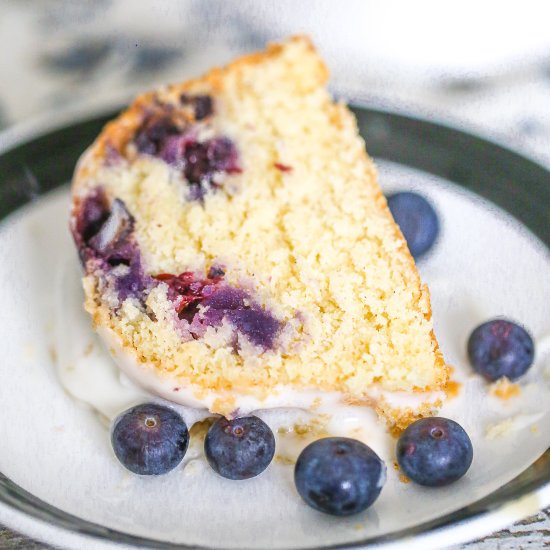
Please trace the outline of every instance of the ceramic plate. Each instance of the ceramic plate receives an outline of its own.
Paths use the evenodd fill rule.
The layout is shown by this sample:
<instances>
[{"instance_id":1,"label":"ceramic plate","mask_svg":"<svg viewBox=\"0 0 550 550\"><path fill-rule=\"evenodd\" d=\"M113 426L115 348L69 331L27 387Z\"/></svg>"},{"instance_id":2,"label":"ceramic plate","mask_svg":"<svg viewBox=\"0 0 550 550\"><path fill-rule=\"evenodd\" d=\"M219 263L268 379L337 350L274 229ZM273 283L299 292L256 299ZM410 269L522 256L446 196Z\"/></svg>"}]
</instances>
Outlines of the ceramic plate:
<instances>
[{"instance_id":1,"label":"ceramic plate","mask_svg":"<svg viewBox=\"0 0 550 550\"><path fill-rule=\"evenodd\" d=\"M413 189L422 192L434 203L442 221L442 232L433 253L419 263L420 275L431 287L436 331L447 361L454 366L460 395L449 401L443 413L461 421L474 441L475 459L468 475L450 488L430 490L403 483L392 466L392 443L362 432L362 425L353 426L360 438L370 443L388 464L388 482L379 500L365 514L345 519L332 518L310 510L300 500L292 484L292 461L277 461L258 479L235 483L216 477L207 467L197 444L185 466L161 478L144 479L128 475L115 460L108 444L108 431L95 413L65 392L59 381L59 371L82 368L82 358L108 369L113 365L94 337L82 311L77 262L67 228L68 189L64 184L69 181L77 159L114 113L53 129L10 132L0 139L0 290L3 352L0 364L2 422L0 426L0 523L56 546L99 548L126 545L147 548L364 548L368 546L430 548L476 538L539 510L550 503L550 454L546 450L550 442L550 321L546 312L550 293L550 173L537 163L489 141L449 127L395 113L359 107L354 108L369 151L378 163L383 190ZM538 348L535 365L519 386L520 395L503 402L468 369L463 347L470 330L484 319L501 314L521 320L532 332ZM334 433L345 433L344 426L334 426Z\"/></svg>"}]
</instances>

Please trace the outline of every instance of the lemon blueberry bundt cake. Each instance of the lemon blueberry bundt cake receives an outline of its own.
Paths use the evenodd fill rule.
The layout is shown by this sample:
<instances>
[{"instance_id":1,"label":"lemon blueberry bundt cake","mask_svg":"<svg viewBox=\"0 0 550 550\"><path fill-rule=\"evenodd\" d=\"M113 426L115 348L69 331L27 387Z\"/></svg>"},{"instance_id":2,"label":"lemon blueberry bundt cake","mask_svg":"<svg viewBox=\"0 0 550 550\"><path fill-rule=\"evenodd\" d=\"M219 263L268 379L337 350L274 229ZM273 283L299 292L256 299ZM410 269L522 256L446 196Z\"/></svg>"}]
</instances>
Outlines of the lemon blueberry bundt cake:
<instances>
[{"instance_id":1,"label":"lemon blueberry bundt cake","mask_svg":"<svg viewBox=\"0 0 550 550\"><path fill-rule=\"evenodd\" d=\"M444 389L448 374L432 330L429 296L378 185L375 167L366 153L352 114L345 106L332 101L325 87L328 71L307 38L298 37L236 61L201 78L144 94L104 130L81 160L74 176L71 227L84 269L85 306L117 362L128 375L152 391L171 400L232 416L271 406L317 406L325 396L337 396L349 403L370 404L391 420L391 395L419 395L416 406L401 408L401 415L426 413L430 405L424 397Z\"/></svg>"}]
</instances>

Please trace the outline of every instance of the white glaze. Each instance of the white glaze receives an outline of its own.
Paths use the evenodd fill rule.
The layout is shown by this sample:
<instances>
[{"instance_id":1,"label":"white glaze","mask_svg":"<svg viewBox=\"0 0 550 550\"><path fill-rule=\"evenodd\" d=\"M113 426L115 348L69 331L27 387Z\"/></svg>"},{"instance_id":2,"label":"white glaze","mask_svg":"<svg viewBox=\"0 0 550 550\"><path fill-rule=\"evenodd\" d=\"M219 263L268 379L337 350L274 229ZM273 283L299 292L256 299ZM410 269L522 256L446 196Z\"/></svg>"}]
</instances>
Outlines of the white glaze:
<instances>
[{"instance_id":1,"label":"white glaze","mask_svg":"<svg viewBox=\"0 0 550 550\"><path fill-rule=\"evenodd\" d=\"M215 399L227 397L227 394L212 391L204 393L193 389L192 385L175 384L173 378L162 378L152 368L138 362L133 353L123 348L117 335L109 328L99 327L97 332L117 364L125 374L139 386L155 395L184 406L200 409L211 409ZM279 385L264 400L253 396L231 392L230 396L235 398L236 414L243 415L260 409L293 408L316 410L321 407L325 410L342 406L342 394L334 392L324 392L313 390L297 390L291 387ZM433 402L444 397L444 392L430 392L410 394L405 392L388 392L374 386L366 397L376 400L383 399L390 405L401 408L415 407L426 401Z\"/></svg>"}]
</instances>

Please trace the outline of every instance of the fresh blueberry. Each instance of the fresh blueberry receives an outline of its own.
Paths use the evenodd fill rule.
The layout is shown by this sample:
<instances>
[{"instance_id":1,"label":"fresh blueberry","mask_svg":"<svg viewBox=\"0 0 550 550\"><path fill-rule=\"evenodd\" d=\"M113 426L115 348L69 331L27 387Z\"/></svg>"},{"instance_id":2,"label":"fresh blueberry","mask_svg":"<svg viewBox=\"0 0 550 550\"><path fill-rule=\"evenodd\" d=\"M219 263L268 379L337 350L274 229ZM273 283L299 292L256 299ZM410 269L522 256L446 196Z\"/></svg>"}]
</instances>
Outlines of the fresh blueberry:
<instances>
[{"instance_id":1,"label":"fresh blueberry","mask_svg":"<svg viewBox=\"0 0 550 550\"><path fill-rule=\"evenodd\" d=\"M386 479L386 468L384 463L371 448L357 440L341 437L330 437L315 441L304 449L296 462L294 475L296 488L307 504L320 511L337 516L345 516L361 512L373 504L379 495Z\"/></svg>"},{"instance_id":2,"label":"fresh blueberry","mask_svg":"<svg viewBox=\"0 0 550 550\"><path fill-rule=\"evenodd\" d=\"M150 403L138 405L124 412L115 420L111 436L111 441L115 454L120 462L128 469L134 473L142 475L160 475L168 472L177 466L181 461L186 453L189 441L189 434L186 424L179 414L171 408L156 404Z\"/></svg>"},{"instance_id":3,"label":"fresh blueberry","mask_svg":"<svg viewBox=\"0 0 550 550\"><path fill-rule=\"evenodd\" d=\"M468 435L459 424L449 419L438 417L420 419L410 425L401 435L398 441L396 450L397 460L403 472L413 481L423 486L443 486L451 483L462 477L470 467L473 457L472 443Z\"/></svg>"},{"instance_id":4,"label":"fresh blueberry","mask_svg":"<svg viewBox=\"0 0 550 550\"><path fill-rule=\"evenodd\" d=\"M439 230L439 221L435 210L423 196L412 192L399 192L387 197L388 205L393 216L396 222L399 226L406 240L412 256L416 259L427 252L432 246L438 236Z\"/></svg>"},{"instance_id":5,"label":"fresh blueberry","mask_svg":"<svg viewBox=\"0 0 550 550\"><path fill-rule=\"evenodd\" d=\"M524 328L510 321L499 319L495 319L484 323L476 328L469 338L467 347L469 358L474 369L488 380L493 381L505 376L510 380L515 380L523 375L532 365L534 358L534 343L531 337Z\"/></svg>"},{"instance_id":6,"label":"fresh blueberry","mask_svg":"<svg viewBox=\"0 0 550 550\"><path fill-rule=\"evenodd\" d=\"M206 437L204 446L206 457L213 470L223 477L233 480L243 480L257 476L267 468L273 458L275 450L275 440L271 429L259 417L251 416L230 420L222 418L210 427Z\"/></svg>"}]
</instances>

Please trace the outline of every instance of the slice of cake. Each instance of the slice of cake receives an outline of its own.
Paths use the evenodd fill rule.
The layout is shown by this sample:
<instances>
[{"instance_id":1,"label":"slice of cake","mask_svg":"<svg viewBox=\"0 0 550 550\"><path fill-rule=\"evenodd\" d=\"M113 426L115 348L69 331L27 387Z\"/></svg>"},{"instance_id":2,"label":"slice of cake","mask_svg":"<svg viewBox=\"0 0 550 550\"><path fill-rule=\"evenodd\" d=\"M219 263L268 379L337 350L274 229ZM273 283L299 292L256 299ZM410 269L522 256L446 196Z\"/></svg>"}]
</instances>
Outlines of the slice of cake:
<instances>
[{"instance_id":1,"label":"slice of cake","mask_svg":"<svg viewBox=\"0 0 550 550\"><path fill-rule=\"evenodd\" d=\"M326 89L327 69L307 38L297 37L209 72L206 76L140 96L130 108L107 126L81 160L74 176L71 227L84 268L85 306L120 367L146 388L171 400L230 416L274 406L314 407L325 399L342 399L351 404L369 404L396 424L404 425L417 415L428 414L442 394L448 374L433 333L429 297L378 185L375 167L366 153L352 114L341 104L332 101Z\"/></svg>"}]
</instances>

